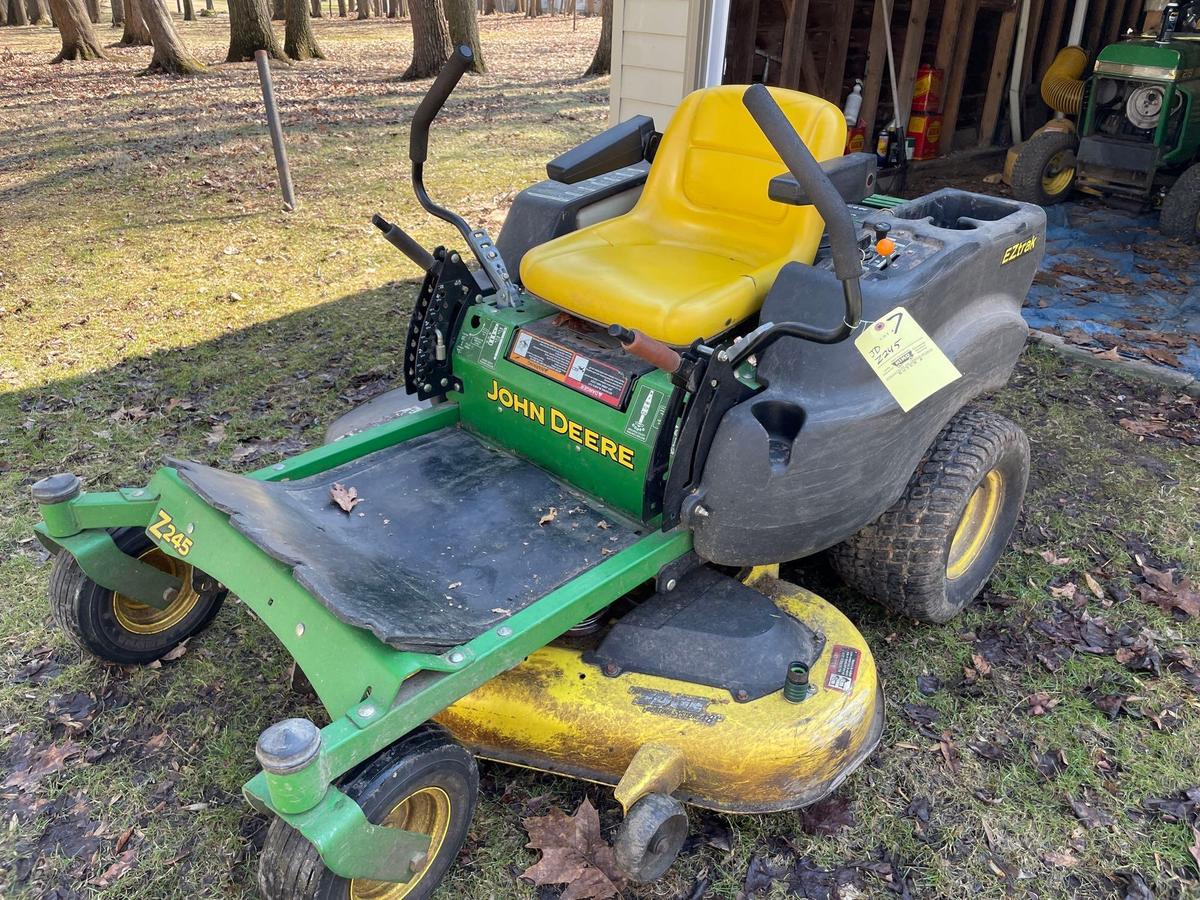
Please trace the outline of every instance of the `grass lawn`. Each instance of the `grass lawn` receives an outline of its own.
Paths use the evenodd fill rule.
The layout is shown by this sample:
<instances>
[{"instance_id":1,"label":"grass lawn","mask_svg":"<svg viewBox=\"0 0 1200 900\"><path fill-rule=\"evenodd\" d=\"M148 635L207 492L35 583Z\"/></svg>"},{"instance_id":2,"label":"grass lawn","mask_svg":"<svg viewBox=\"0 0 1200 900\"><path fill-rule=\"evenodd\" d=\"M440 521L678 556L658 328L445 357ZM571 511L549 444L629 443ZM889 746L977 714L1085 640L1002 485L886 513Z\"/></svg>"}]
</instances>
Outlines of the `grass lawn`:
<instances>
[{"instance_id":1,"label":"grass lawn","mask_svg":"<svg viewBox=\"0 0 1200 900\"><path fill-rule=\"evenodd\" d=\"M320 442L324 425L351 406L401 382L399 352L418 273L368 225L372 211L403 222L422 243L452 242L451 230L420 213L407 187L407 121L425 85L397 83L412 42L407 22L323 20L314 25L331 61L274 69L301 208L281 213L252 64L215 65L208 76L188 81L138 77L148 50L114 50L114 61L48 66L58 41L51 28L0 28L0 711L0 779L41 762L42 776L0 789L0 896L254 897L253 872L265 825L240 799L260 729L287 715L322 715L304 695L288 690L289 658L237 601L176 661L133 671L84 658L48 621L46 556L29 534L36 515L27 488L38 477L69 468L95 490L144 482L165 454L245 471ZM693 841L663 881L628 892L632 897L837 896L1200 896L1198 832L1200 762L1200 654L1200 626L1154 605L1153 570L1200 582L1200 418L1193 400L1068 364L1031 348L1006 392L984 401L1027 428L1035 465L1024 518L983 602L945 628L899 621L837 586L819 562L798 567L797 576L849 610L873 647L885 684L888 724L878 753L827 802L809 812L742 818L692 813ZM514 192L539 178L544 160L602 128L607 112L607 79L580 79L596 41L598 20L487 18L481 24L491 74L466 80L436 127L426 181L437 200L496 229ZM555 897L516 878L533 860L520 819L592 798L607 829L619 816L609 792L576 782L483 763L480 808L468 843L441 897ZM224 14L180 26L189 47L208 63L223 59L227 25Z\"/></svg>"}]
</instances>

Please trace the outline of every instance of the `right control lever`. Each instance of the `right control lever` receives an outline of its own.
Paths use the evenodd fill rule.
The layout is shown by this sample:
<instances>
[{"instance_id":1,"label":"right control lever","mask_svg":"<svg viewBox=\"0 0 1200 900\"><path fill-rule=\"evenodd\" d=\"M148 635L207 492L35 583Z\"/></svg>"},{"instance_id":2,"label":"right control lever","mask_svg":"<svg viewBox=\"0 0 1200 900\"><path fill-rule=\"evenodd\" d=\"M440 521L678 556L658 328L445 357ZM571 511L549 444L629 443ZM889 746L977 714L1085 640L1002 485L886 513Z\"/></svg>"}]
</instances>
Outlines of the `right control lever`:
<instances>
[{"instance_id":1,"label":"right control lever","mask_svg":"<svg viewBox=\"0 0 1200 900\"><path fill-rule=\"evenodd\" d=\"M672 375L678 372L682 363L682 356L671 347L636 330L626 328L618 324L613 324L608 328L608 333L619 340L626 351L642 359L646 362Z\"/></svg>"}]
</instances>

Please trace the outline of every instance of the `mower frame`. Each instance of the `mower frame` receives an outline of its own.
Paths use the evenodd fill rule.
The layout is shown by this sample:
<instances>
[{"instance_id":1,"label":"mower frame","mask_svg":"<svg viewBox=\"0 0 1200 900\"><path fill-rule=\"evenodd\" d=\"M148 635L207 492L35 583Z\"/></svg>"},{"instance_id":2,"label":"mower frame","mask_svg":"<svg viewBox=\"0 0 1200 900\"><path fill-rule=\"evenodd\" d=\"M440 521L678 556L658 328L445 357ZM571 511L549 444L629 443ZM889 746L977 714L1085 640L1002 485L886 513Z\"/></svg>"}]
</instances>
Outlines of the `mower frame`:
<instances>
[{"instance_id":1,"label":"mower frame","mask_svg":"<svg viewBox=\"0 0 1200 900\"><path fill-rule=\"evenodd\" d=\"M257 811L277 814L314 844L326 865L341 877L405 882L418 870L428 846L428 836L369 824L362 812L333 782L464 696L647 580L692 549L691 531L649 529L638 540L469 641L438 654L395 650L366 630L340 620L294 578L290 566L270 556L230 524L229 516L206 503L169 466L159 469L145 487L84 494L42 505L43 522L35 526L39 538L51 551L68 550L85 573L100 585L159 608L169 602L180 583L119 551L108 531L115 527L143 527L164 552L223 582L266 624L304 672L332 721L320 731L319 748L299 766L256 774L243 788L246 799ZM459 404L446 401L251 473L249 477L269 482L303 478L429 433L459 424Z\"/></svg>"}]
</instances>

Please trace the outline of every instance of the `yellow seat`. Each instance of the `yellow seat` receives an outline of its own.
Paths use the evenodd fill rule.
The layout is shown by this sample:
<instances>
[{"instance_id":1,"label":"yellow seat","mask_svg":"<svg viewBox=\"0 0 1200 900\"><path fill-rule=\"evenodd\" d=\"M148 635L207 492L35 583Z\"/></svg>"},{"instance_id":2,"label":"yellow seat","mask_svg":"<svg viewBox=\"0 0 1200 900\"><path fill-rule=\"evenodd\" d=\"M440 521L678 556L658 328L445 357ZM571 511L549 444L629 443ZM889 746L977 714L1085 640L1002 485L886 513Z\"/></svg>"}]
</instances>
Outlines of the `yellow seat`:
<instances>
[{"instance_id":1,"label":"yellow seat","mask_svg":"<svg viewBox=\"0 0 1200 900\"><path fill-rule=\"evenodd\" d=\"M529 250L521 263L522 282L529 291L579 316L603 324L619 323L675 346L713 336L756 313L782 265L791 260L812 263L825 225L813 206L795 207L769 200L767 183L786 168L741 102L745 87L730 85L699 90L689 95L677 109L661 142L641 197L629 213L582 229ZM772 94L818 162L841 155L847 138L842 112L832 103L800 92L771 88Z\"/></svg>"}]
</instances>

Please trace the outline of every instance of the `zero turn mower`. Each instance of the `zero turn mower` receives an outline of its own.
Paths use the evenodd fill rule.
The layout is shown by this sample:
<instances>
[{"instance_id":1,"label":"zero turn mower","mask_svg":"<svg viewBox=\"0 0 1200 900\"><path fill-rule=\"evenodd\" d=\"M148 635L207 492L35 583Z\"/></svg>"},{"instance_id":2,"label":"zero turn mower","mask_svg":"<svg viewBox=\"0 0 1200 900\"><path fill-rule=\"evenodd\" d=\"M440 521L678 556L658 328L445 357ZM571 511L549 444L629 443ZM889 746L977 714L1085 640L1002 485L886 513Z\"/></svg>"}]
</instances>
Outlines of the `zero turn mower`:
<instances>
[{"instance_id":1,"label":"zero turn mower","mask_svg":"<svg viewBox=\"0 0 1200 900\"><path fill-rule=\"evenodd\" d=\"M835 789L875 748L883 726L879 682L870 650L848 618L813 593L779 578L778 563L827 550L846 581L905 615L942 623L975 597L1008 541L1027 481L1028 443L1015 424L966 404L1005 384L1027 335L1019 310L1042 253L1045 217L1038 207L948 189L905 203L872 199L873 155L841 156L846 122L837 107L813 96L760 86L705 88L686 98L661 136L645 116L618 125L549 163L549 179L518 195L497 243L430 199L421 177L431 123L467 66L471 52L459 47L414 114L410 148L415 193L425 209L457 227L474 261L442 247L432 253L377 216L386 237L426 271L402 354L409 409L387 395L336 424L328 444L245 476L172 459L144 486L91 494L65 472L36 483L40 539L57 554L49 595L58 624L93 655L120 663L148 663L210 623L228 590L237 594L291 652L329 714L325 727L292 718L266 728L256 749L263 770L244 786L250 805L275 817L260 862L265 897L428 897L455 861L476 805L478 756L612 785L626 816L615 839L615 856L630 879L651 881L667 869L687 835L686 804L734 813L766 813L808 805ZM350 515L330 501L335 483L368 499Z\"/></svg>"}]
</instances>

